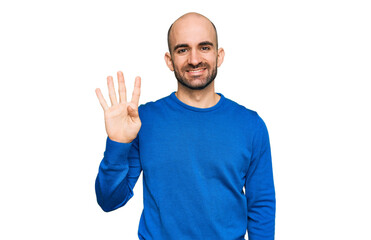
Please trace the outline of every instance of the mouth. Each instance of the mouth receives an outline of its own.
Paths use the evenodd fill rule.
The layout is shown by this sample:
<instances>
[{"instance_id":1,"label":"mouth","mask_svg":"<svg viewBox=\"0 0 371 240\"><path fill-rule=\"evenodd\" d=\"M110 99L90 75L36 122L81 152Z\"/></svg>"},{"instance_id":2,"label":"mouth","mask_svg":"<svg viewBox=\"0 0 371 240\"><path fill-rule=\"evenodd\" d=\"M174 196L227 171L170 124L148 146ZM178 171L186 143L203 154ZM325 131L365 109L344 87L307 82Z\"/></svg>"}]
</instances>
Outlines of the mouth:
<instances>
[{"instance_id":1,"label":"mouth","mask_svg":"<svg viewBox=\"0 0 371 240\"><path fill-rule=\"evenodd\" d=\"M188 70L186 72L192 75L199 75L203 73L206 69L207 68L200 68L196 69Z\"/></svg>"}]
</instances>

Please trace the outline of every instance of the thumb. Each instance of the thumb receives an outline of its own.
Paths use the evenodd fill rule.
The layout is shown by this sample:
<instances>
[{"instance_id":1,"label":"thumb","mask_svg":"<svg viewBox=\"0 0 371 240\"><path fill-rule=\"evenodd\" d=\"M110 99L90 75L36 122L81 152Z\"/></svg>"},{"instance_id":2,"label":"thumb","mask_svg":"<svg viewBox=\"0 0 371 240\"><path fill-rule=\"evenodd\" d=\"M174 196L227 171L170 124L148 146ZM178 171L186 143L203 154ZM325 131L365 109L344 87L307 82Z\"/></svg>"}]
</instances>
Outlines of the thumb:
<instances>
[{"instance_id":1,"label":"thumb","mask_svg":"<svg viewBox=\"0 0 371 240\"><path fill-rule=\"evenodd\" d=\"M130 117L134 118L139 117L138 110L133 108L132 106L128 105L127 109L128 111L128 115L129 113Z\"/></svg>"}]
</instances>

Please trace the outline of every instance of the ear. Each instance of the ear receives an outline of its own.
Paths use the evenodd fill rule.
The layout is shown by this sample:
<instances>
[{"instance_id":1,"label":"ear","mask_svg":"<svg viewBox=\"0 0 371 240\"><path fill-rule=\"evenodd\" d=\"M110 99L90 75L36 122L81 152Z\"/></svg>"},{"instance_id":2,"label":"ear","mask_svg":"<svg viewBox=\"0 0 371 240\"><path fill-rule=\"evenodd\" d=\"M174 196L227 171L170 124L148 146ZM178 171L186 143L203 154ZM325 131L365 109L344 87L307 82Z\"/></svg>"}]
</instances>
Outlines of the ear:
<instances>
[{"instance_id":1,"label":"ear","mask_svg":"<svg viewBox=\"0 0 371 240\"><path fill-rule=\"evenodd\" d=\"M169 52L165 53L165 56L164 56L166 64L171 71L174 71L174 68L170 53Z\"/></svg>"},{"instance_id":2,"label":"ear","mask_svg":"<svg viewBox=\"0 0 371 240\"><path fill-rule=\"evenodd\" d=\"M217 63L217 67L220 67L223 62L225 54L225 53L223 48L219 48L218 51Z\"/></svg>"}]
</instances>

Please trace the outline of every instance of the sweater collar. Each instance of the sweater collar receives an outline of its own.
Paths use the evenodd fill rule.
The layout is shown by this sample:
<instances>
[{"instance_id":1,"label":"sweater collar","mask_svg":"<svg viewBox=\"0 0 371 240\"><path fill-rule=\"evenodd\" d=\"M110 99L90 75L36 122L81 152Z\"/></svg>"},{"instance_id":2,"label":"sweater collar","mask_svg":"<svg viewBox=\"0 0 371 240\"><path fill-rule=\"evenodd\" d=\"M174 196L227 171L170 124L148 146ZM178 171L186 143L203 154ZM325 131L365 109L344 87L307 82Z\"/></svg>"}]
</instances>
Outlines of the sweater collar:
<instances>
[{"instance_id":1,"label":"sweater collar","mask_svg":"<svg viewBox=\"0 0 371 240\"><path fill-rule=\"evenodd\" d=\"M175 102L182 107L187 109L190 110L200 112L206 112L213 111L217 109L224 103L225 99L224 95L220 93L216 93L221 97L217 103L213 106L208 108L199 108L188 105L183 102L179 100L175 94L175 91L171 93L169 97L170 97L171 100Z\"/></svg>"}]
</instances>

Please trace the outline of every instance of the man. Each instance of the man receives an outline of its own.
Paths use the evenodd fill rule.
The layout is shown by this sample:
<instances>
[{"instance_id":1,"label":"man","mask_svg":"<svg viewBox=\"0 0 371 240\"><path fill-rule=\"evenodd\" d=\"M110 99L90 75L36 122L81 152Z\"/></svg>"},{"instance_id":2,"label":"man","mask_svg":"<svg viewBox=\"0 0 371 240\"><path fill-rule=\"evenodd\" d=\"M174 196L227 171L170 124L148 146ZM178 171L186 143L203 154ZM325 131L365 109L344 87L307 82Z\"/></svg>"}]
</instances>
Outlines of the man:
<instances>
[{"instance_id":1,"label":"man","mask_svg":"<svg viewBox=\"0 0 371 240\"><path fill-rule=\"evenodd\" d=\"M184 240L210 239L215 240L232 240L243 239L247 229L250 240L274 240L275 214L275 196L269 140L267 130L263 121L257 114L215 92L214 83L218 68L223 62L224 50L218 47L216 28L206 17L196 13L188 13L176 20L170 28L168 35L169 52L165 54L165 61L170 70L174 72L178 82L178 89L170 95L155 102L146 103L138 108L141 80L137 76L131 101L127 103L124 79L122 72L118 72L118 83L119 101L116 97L112 77L108 77L109 96L112 106L108 106L99 89L95 91L104 110L106 130L108 135L106 149L96 181L97 201L104 211L112 211L124 205L133 195L133 188L142 170L144 206L139 225L138 238L144 240L165 240L169 239Z\"/></svg>"}]
</instances>

